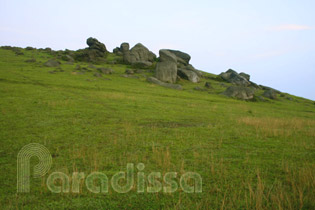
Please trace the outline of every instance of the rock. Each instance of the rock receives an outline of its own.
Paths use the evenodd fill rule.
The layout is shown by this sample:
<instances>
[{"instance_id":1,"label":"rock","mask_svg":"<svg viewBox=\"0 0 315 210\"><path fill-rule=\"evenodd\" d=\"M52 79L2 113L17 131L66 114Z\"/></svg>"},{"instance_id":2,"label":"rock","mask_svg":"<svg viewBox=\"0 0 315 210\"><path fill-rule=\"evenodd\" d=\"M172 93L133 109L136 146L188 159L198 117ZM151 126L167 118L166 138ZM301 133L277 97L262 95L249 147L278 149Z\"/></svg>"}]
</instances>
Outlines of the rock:
<instances>
[{"instance_id":1,"label":"rock","mask_svg":"<svg viewBox=\"0 0 315 210\"><path fill-rule=\"evenodd\" d=\"M182 86L177 84L171 84L163 82L154 77L148 77L147 80L148 82L159 85L160 86L167 87L165 88L170 88L178 90L182 90Z\"/></svg>"},{"instance_id":2,"label":"rock","mask_svg":"<svg viewBox=\"0 0 315 210\"><path fill-rule=\"evenodd\" d=\"M177 60L184 64L188 65L191 58L192 57L188 54L177 50L167 50L169 51L174 54L175 54L175 55L177 58Z\"/></svg>"},{"instance_id":3,"label":"rock","mask_svg":"<svg viewBox=\"0 0 315 210\"><path fill-rule=\"evenodd\" d=\"M60 62L56 60L52 59L49 60L44 63L44 66L49 67L59 67L60 66Z\"/></svg>"},{"instance_id":4,"label":"rock","mask_svg":"<svg viewBox=\"0 0 315 210\"><path fill-rule=\"evenodd\" d=\"M224 80L230 83L237 84L235 85L249 86L250 84L250 82L244 77L240 75L235 71L231 69L230 69L224 73L221 73L219 76Z\"/></svg>"},{"instance_id":5,"label":"rock","mask_svg":"<svg viewBox=\"0 0 315 210\"><path fill-rule=\"evenodd\" d=\"M271 99L277 99L277 95L276 91L275 91L271 89L267 90L263 93L264 98L265 97Z\"/></svg>"},{"instance_id":6,"label":"rock","mask_svg":"<svg viewBox=\"0 0 315 210\"><path fill-rule=\"evenodd\" d=\"M134 71L130 69L126 69L125 72L126 74L130 74L131 75L135 73Z\"/></svg>"},{"instance_id":7,"label":"rock","mask_svg":"<svg viewBox=\"0 0 315 210\"><path fill-rule=\"evenodd\" d=\"M64 55L60 57L62 58L61 59L64 61L74 62L73 56L72 58L70 55Z\"/></svg>"},{"instance_id":8,"label":"rock","mask_svg":"<svg viewBox=\"0 0 315 210\"><path fill-rule=\"evenodd\" d=\"M163 82L175 83L176 82L177 74L177 60L176 56L167 50L161 50L159 51L160 57L160 62L158 62L156 66L155 75L157 79Z\"/></svg>"},{"instance_id":9,"label":"rock","mask_svg":"<svg viewBox=\"0 0 315 210\"><path fill-rule=\"evenodd\" d=\"M179 68L177 74L178 72L178 74L181 78L186 79L194 83L198 83L200 80L200 79L196 73L194 71L182 69Z\"/></svg>"},{"instance_id":10,"label":"rock","mask_svg":"<svg viewBox=\"0 0 315 210\"><path fill-rule=\"evenodd\" d=\"M253 99L254 97L254 92L251 88L240 86L230 86L232 87L228 87L224 93L223 91L223 95L227 95L226 96L240 99L245 100Z\"/></svg>"},{"instance_id":11,"label":"rock","mask_svg":"<svg viewBox=\"0 0 315 210\"><path fill-rule=\"evenodd\" d=\"M149 61L138 61L132 64L133 69L134 68L145 68L149 67L153 65L153 63Z\"/></svg>"},{"instance_id":12,"label":"rock","mask_svg":"<svg viewBox=\"0 0 315 210\"><path fill-rule=\"evenodd\" d=\"M263 90L272 90L278 94L282 94L281 93L280 91L266 86L260 85L258 86Z\"/></svg>"},{"instance_id":13,"label":"rock","mask_svg":"<svg viewBox=\"0 0 315 210\"><path fill-rule=\"evenodd\" d=\"M205 85L206 88L211 89L213 88L210 82L206 82Z\"/></svg>"},{"instance_id":14,"label":"rock","mask_svg":"<svg viewBox=\"0 0 315 210\"><path fill-rule=\"evenodd\" d=\"M144 46L140 43L136 44L131 50L127 50L129 49L129 43L127 46L127 43L123 43L121 47L121 50L123 53L124 62L128 64L133 64L138 63L140 62L146 66L151 66L155 59L156 59L156 55L152 52L150 51Z\"/></svg>"},{"instance_id":15,"label":"rock","mask_svg":"<svg viewBox=\"0 0 315 210\"><path fill-rule=\"evenodd\" d=\"M36 62L36 59L35 58L32 58L30 59L24 61L28 63L32 63Z\"/></svg>"},{"instance_id":16,"label":"rock","mask_svg":"<svg viewBox=\"0 0 315 210\"><path fill-rule=\"evenodd\" d=\"M95 38L94 38L91 37L87 39L87 44L89 47L89 49L94 49L104 53L108 52L107 51L107 50L104 44L100 42Z\"/></svg>"},{"instance_id":17,"label":"rock","mask_svg":"<svg viewBox=\"0 0 315 210\"><path fill-rule=\"evenodd\" d=\"M122 43L120 47L120 51L123 53L129 51L130 48L129 43Z\"/></svg>"},{"instance_id":18,"label":"rock","mask_svg":"<svg viewBox=\"0 0 315 210\"><path fill-rule=\"evenodd\" d=\"M102 68L97 68L98 71L104 74L112 74L113 72L113 70L109 68L100 67Z\"/></svg>"},{"instance_id":19,"label":"rock","mask_svg":"<svg viewBox=\"0 0 315 210\"><path fill-rule=\"evenodd\" d=\"M249 81L250 81L250 75L245 73L241 72L239 75L244 77L245 78Z\"/></svg>"},{"instance_id":20,"label":"rock","mask_svg":"<svg viewBox=\"0 0 315 210\"><path fill-rule=\"evenodd\" d=\"M87 41L87 43L89 47L84 49L81 49L75 52L74 55L75 60L79 61L92 62L104 62L108 52L107 51L105 45L94 38L88 38Z\"/></svg>"}]
</instances>

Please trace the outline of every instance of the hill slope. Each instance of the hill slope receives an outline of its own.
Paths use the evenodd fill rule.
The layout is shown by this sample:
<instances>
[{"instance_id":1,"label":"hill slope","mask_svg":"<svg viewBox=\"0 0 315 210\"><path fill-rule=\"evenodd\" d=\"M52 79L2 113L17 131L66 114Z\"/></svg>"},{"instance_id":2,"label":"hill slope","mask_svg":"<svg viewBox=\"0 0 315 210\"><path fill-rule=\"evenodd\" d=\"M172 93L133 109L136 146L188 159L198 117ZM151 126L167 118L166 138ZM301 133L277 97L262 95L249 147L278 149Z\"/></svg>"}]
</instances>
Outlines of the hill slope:
<instances>
[{"instance_id":1,"label":"hill slope","mask_svg":"<svg viewBox=\"0 0 315 210\"><path fill-rule=\"evenodd\" d=\"M86 63L82 62L71 65L63 61L60 68L43 67L43 63L53 55L42 51L21 49L22 55L16 55L13 50L0 49L0 72L1 116L0 125L1 195L1 205L7 208L41 209L46 208L88 209L92 208L119 209L175 209L179 208L194 209L217 209L221 208L236 209L314 209L315 144L315 109L314 102L293 96L293 101L282 98L260 102L249 102L228 98L219 94L225 89L219 81L211 79L212 75L197 84L182 80L178 83L184 86L182 91L164 88L146 82L146 76L153 75L149 70L127 77L121 76L129 66L118 64L103 64L94 66L112 68L115 72L110 75L94 76L97 71ZM87 175L94 171L103 172L109 177L121 170L125 171L127 163L145 163L145 174L155 171L163 173L177 171L178 177L188 171L198 172L201 176L203 183L202 193L188 194L179 189L174 193L137 193L136 188L125 194L116 193L111 187L108 194L92 194L82 184L80 193L53 194L48 190L45 181L49 174L40 179L31 178L31 194L16 194L16 160L19 149L30 143L40 143L49 149L53 158L53 165L49 172L61 171L71 176L73 172L83 172ZM210 81L214 89L207 92L194 90L194 87L203 85L205 81ZM76 64L87 68L83 71L75 70ZM110 54L107 61L114 59L116 55ZM24 62L35 57L37 62Z\"/></svg>"}]
</instances>

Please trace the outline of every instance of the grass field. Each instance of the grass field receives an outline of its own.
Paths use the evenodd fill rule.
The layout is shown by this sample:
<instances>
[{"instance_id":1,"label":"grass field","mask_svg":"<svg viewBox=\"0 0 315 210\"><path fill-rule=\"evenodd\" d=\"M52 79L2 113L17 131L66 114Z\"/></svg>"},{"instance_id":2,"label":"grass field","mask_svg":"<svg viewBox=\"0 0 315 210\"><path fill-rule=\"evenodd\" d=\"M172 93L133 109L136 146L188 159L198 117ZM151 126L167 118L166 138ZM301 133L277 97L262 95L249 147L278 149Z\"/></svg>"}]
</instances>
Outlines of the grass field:
<instances>
[{"instance_id":1,"label":"grass field","mask_svg":"<svg viewBox=\"0 0 315 210\"><path fill-rule=\"evenodd\" d=\"M95 66L111 67L115 73L98 77L92 76L96 70L88 71L84 73L74 70L76 64L70 65L63 62L60 69L43 67L43 63L52 56L48 53L31 50L21 50L25 54L17 56L12 50L0 49L0 161L1 177L0 200L2 209L208 209L315 209L315 106L313 101L293 96L293 101L281 97L277 100L267 100L263 102L249 102L231 99L219 94L224 90L219 81L203 78L200 84L193 84L186 81L179 81L185 89L181 91L164 88L146 82L146 76L153 74L149 72L136 75L140 78L125 78L121 76L128 66L107 64ZM145 163L144 173L157 172L178 172L178 177L188 171L200 173L203 182L202 193L186 193L179 189L174 193L138 193L135 186L129 193L121 194L110 188L108 193L96 194L89 192L82 183L79 193L64 193L54 194L47 189L46 180L49 174L56 171L61 171L71 176L73 172L83 172L87 175L94 171L102 172L109 177L119 171L125 171L127 163ZM17 193L17 155L21 148L30 143L39 143L47 147L53 158L53 164L48 174L41 178L31 178L31 193ZM194 90L194 86L203 86L205 81L210 81L214 89L208 92ZM24 61L34 57L38 62L28 63ZM34 166L37 162L35 157L31 162ZM110 55L108 60L114 59L114 55ZM81 62L82 67L89 65Z\"/></svg>"}]
</instances>

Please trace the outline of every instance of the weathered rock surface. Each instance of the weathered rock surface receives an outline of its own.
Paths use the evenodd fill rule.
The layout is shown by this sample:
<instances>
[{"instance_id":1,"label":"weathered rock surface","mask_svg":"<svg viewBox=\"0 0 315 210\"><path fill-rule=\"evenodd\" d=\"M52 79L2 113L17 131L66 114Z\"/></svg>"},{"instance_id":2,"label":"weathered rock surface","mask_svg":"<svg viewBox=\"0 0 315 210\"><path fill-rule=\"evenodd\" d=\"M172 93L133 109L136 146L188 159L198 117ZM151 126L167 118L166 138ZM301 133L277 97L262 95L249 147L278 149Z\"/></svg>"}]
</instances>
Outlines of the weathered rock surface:
<instances>
[{"instance_id":1,"label":"weathered rock surface","mask_svg":"<svg viewBox=\"0 0 315 210\"><path fill-rule=\"evenodd\" d=\"M162 86L168 88L170 88L178 90L182 90L182 86L177 84L172 84L163 82L154 77L148 77L147 80L148 82Z\"/></svg>"},{"instance_id":2,"label":"weathered rock surface","mask_svg":"<svg viewBox=\"0 0 315 210\"><path fill-rule=\"evenodd\" d=\"M159 51L160 57L160 62L158 62L156 66L155 75L157 79L163 82L175 83L176 82L177 74L177 60L176 56L167 50L161 50Z\"/></svg>"},{"instance_id":3,"label":"weathered rock surface","mask_svg":"<svg viewBox=\"0 0 315 210\"><path fill-rule=\"evenodd\" d=\"M240 86L231 86L227 88L225 92L223 92L223 95L225 95L229 97L232 97L240 99L245 100L253 99L254 97L254 92L251 88Z\"/></svg>"},{"instance_id":4,"label":"weathered rock surface","mask_svg":"<svg viewBox=\"0 0 315 210\"><path fill-rule=\"evenodd\" d=\"M242 76L235 71L231 69L230 69L224 73L221 73L219 76L224 80L227 82L232 83L237 85L248 86L251 84L244 76ZM248 76L249 78L249 75Z\"/></svg>"},{"instance_id":5,"label":"weathered rock surface","mask_svg":"<svg viewBox=\"0 0 315 210\"><path fill-rule=\"evenodd\" d=\"M275 90L269 89L270 90L266 90L263 94L263 96L267 98L271 99L275 100L273 99L277 99L277 92Z\"/></svg>"},{"instance_id":6,"label":"weathered rock surface","mask_svg":"<svg viewBox=\"0 0 315 210\"><path fill-rule=\"evenodd\" d=\"M79 50L74 53L74 56L75 60L81 61L92 62L105 61L105 59L107 55L107 50L104 44L98 41L97 39L91 37L87 39L87 45L90 47L83 49Z\"/></svg>"},{"instance_id":7,"label":"weathered rock surface","mask_svg":"<svg viewBox=\"0 0 315 210\"><path fill-rule=\"evenodd\" d=\"M189 70L178 68L178 76L179 76L184 79L186 79L194 83L198 83L200 80L199 76L194 71L190 70Z\"/></svg>"},{"instance_id":8,"label":"weathered rock surface","mask_svg":"<svg viewBox=\"0 0 315 210\"><path fill-rule=\"evenodd\" d=\"M185 65L188 65L191 58L192 57L188 54L187 53L176 50L171 50L169 49L167 50L174 54L177 58L177 60L180 64L181 63Z\"/></svg>"},{"instance_id":9,"label":"weathered rock surface","mask_svg":"<svg viewBox=\"0 0 315 210\"><path fill-rule=\"evenodd\" d=\"M129 44L127 43L123 43L121 46L121 51L123 54L123 59L125 63L134 65L137 64L142 67L144 67L151 66L155 59L156 59L156 55L152 52L148 50L145 46L140 43L136 44L130 51L129 48Z\"/></svg>"}]
</instances>

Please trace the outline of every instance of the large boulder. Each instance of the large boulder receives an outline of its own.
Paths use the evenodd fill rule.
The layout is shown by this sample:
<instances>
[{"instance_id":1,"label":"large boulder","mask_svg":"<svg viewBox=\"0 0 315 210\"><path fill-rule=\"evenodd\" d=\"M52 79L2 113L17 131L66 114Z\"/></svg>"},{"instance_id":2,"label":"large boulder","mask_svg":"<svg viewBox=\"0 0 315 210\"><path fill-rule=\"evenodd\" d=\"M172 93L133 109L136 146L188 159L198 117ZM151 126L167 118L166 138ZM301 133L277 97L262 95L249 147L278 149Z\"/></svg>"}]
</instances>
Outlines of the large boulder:
<instances>
[{"instance_id":1,"label":"large boulder","mask_svg":"<svg viewBox=\"0 0 315 210\"><path fill-rule=\"evenodd\" d=\"M182 63L180 64L188 65L191 58L192 57L188 54L177 50L167 50L169 51L174 54L175 54L177 58L177 62Z\"/></svg>"},{"instance_id":2,"label":"large boulder","mask_svg":"<svg viewBox=\"0 0 315 210\"><path fill-rule=\"evenodd\" d=\"M160 62L157 63L155 71L155 75L157 79L163 82L175 83L177 78L177 59L175 55L167 50L160 50L159 52L160 58Z\"/></svg>"},{"instance_id":3,"label":"large boulder","mask_svg":"<svg viewBox=\"0 0 315 210\"><path fill-rule=\"evenodd\" d=\"M200 80L199 76L194 71L190 70L189 70L178 68L178 76L179 76L184 79L186 79L194 83L198 83Z\"/></svg>"},{"instance_id":4,"label":"large boulder","mask_svg":"<svg viewBox=\"0 0 315 210\"><path fill-rule=\"evenodd\" d=\"M87 39L87 45L90 47L88 48L92 50L94 49L100 52L105 53L107 52L107 50L104 44L100 42L95 38L90 37L90 38Z\"/></svg>"},{"instance_id":5,"label":"large boulder","mask_svg":"<svg viewBox=\"0 0 315 210\"><path fill-rule=\"evenodd\" d=\"M227 88L225 92L223 92L223 95L227 95L226 96L240 99L245 100L249 100L254 98L254 92L251 88L240 86L231 86Z\"/></svg>"},{"instance_id":6,"label":"large boulder","mask_svg":"<svg viewBox=\"0 0 315 210\"><path fill-rule=\"evenodd\" d=\"M91 37L87 39L87 45L90 47L83 49L81 49L75 52L74 55L75 60L79 61L92 62L105 61L107 54L108 53L106 48L104 44L98 41L97 39Z\"/></svg>"},{"instance_id":7,"label":"large boulder","mask_svg":"<svg viewBox=\"0 0 315 210\"><path fill-rule=\"evenodd\" d=\"M156 55L152 52L148 50L145 46L140 43L136 44L130 51L129 48L129 43L127 46L127 43L123 43L125 44L121 46L121 50L123 54L123 58L125 63L129 64L133 64L141 62L144 63L145 61L148 65L148 61L149 62L152 64L156 58Z\"/></svg>"},{"instance_id":8,"label":"large boulder","mask_svg":"<svg viewBox=\"0 0 315 210\"><path fill-rule=\"evenodd\" d=\"M263 94L264 97L271 99L277 99L277 92L275 90L271 89L267 90L265 90L265 92Z\"/></svg>"},{"instance_id":9,"label":"large boulder","mask_svg":"<svg viewBox=\"0 0 315 210\"><path fill-rule=\"evenodd\" d=\"M178 90L182 90L182 86L177 84L171 84L163 82L154 77L148 77L147 80L148 82L162 86L168 88L170 88Z\"/></svg>"},{"instance_id":10,"label":"large boulder","mask_svg":"<svg viewBox=\"0 0 315 210\"><path fill-rule=\"evenodd\" d=\"M221 73L219 76L224 80L227 82L232 83L238 85L245 86L249 86L251 84L246 77L245 77L240 74L239 74L235 71L231 69L230 69L224 73ZM249 74L248 77L249 79Z\"/></svg>"}]
</instances>

